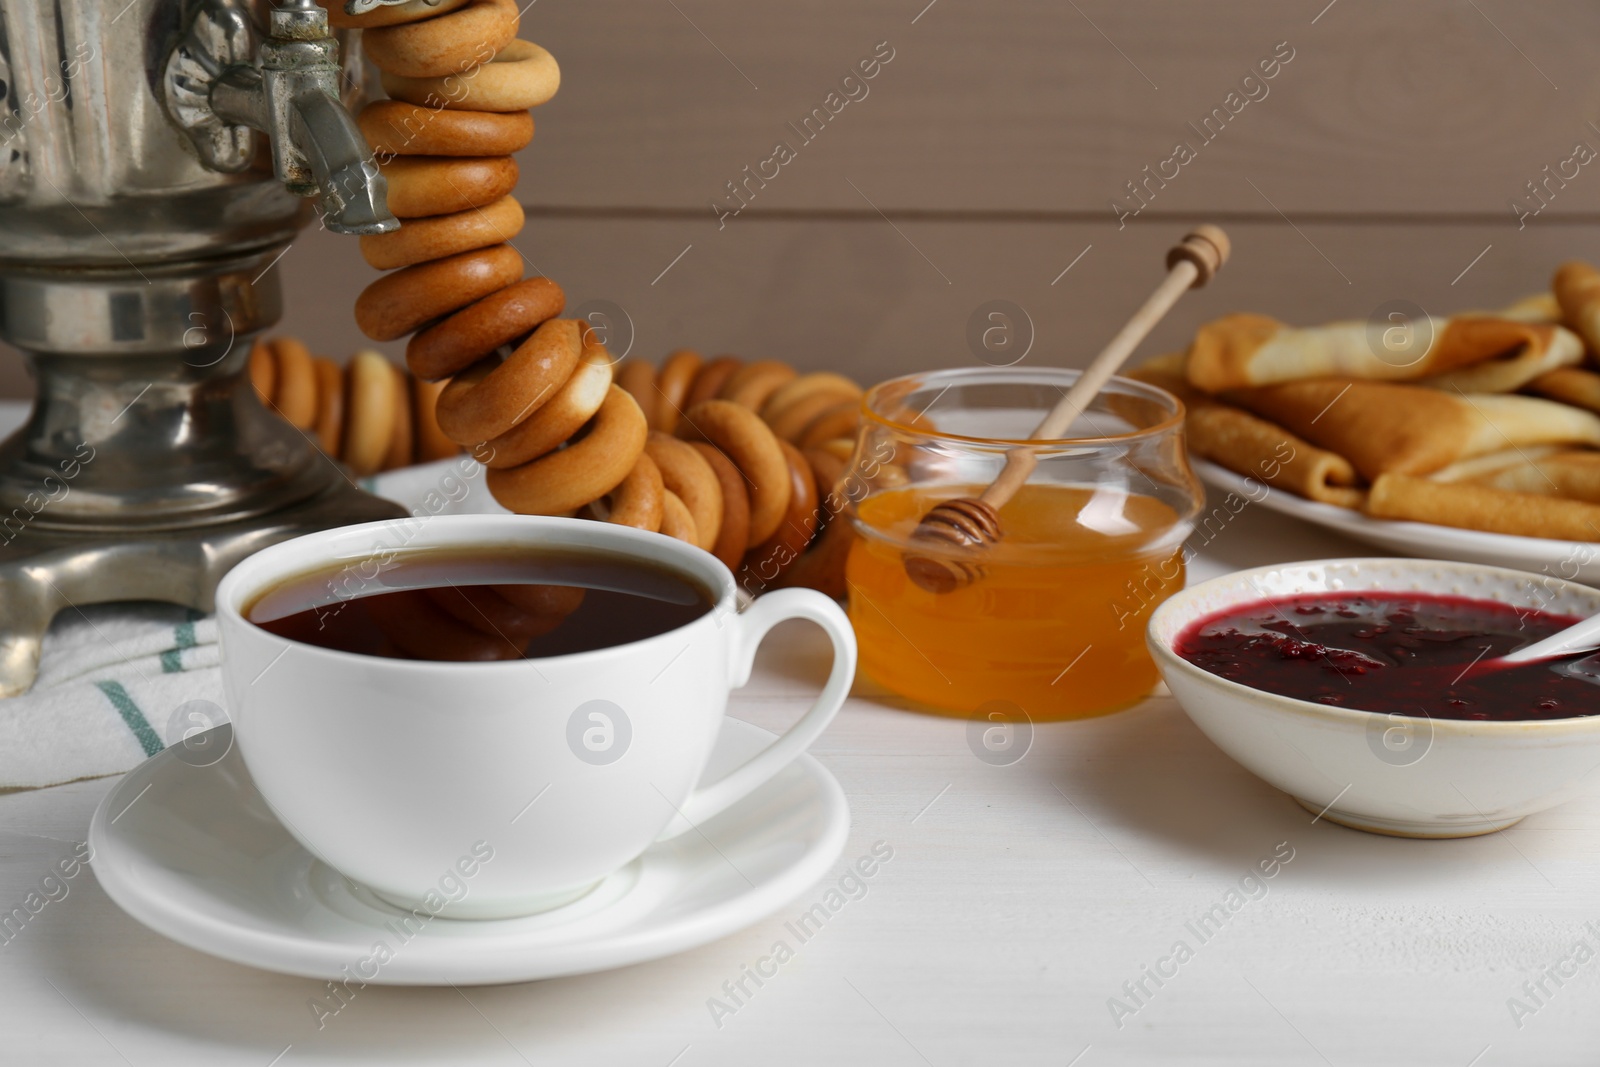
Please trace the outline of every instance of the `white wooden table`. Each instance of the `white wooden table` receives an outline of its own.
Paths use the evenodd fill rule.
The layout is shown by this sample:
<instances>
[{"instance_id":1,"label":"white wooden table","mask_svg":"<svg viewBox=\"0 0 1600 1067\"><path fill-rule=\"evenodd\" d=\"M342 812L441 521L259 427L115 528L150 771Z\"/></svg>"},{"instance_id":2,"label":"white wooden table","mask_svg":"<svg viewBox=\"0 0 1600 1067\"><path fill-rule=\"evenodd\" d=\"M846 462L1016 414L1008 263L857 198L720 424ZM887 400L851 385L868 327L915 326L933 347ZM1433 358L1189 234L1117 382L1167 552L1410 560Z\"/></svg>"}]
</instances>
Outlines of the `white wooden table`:
<instances>
[{"instance_id":1,"label":"white wooden table","mask_svg":"<svg viewBox=\"0 0 1600 1067\"><path fill-rule=\"evenodd\" d=\"M1490 837L1450 842L1396 841L1321 822L1220 754L1164 695L1106 719L1039 727L1031 752L1010 767L983 763L967 746L965 723L906 713L859 691L814 750L845 787L853 809L853 833L833 877L749 930L668 960L574 979L468 990L367 988L320 1032L307 1003L320 984L227 964L169 942L122 914L86 874L0 950L0 1063L89 1065L534 1064L705 1067L718 1064L1065 1065L1195 1062L1226 1064L1594 1064L1600 1057L1600 959L1564 963L1578 941L1600 949L1600 848L1600 798L1573 803ZM112 778L0 796L0 907L19 902L81 837ZM849 903L718 1027L707 1002L771 947L847 866L881 840L894 850L861 898ZM792 623L767 643L756 678L733 702L737 716L775 730L791 718L825 669L826 646L814 632ZM1250 507L1209 546L1194 576L1275 560L1370 552ZM1199 939L1200 919L1264 857L1294 855L1219 930ZM1542 980L1549 993L1536 1005L1521 986ZM1193 957L1159 964L1181 939ZM1513 1021L1508 997L1534 1010ZM1146 964L1172 975L1156 986ZM1111 997L1133 1012L1114 1018Z\"/></svg>"}]
</instances>

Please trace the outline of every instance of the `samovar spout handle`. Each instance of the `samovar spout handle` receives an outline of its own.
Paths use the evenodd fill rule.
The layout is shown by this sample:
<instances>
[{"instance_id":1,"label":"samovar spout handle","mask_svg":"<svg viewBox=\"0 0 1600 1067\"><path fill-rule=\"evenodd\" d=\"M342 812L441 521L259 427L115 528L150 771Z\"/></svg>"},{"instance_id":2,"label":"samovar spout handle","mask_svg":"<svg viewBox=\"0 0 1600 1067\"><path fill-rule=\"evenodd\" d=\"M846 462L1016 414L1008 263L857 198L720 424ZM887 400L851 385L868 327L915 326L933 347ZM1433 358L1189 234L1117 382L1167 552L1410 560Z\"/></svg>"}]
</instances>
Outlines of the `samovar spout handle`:
<instances>
[{"instance_id":1,"label":"samovar spout handle","mask_svg":"<svg viewBox=\"0 0 1600 1067\"><path fill-rule=\"evenodd\" d=\"M322 222L335 233L374 234L398 230L400 223L387 208L385 180L356 122L339 99L338 42L330 32L325 11L312 0L280 0L270 14L270 36L261 43L256 64L238 63L225 67L210 88L209 105L220 120L264 131L270 141L276 175L290 191L302 196L320 196Z\"/></svg>"},{"instance_id":2,"label":"samovar spout handle","mask_svg":"<svg viewBox=\"0 0 1600 1067\"><path fill-rule=\"evenodd\" d=\"M309 164L320 192L322 221L331 231L349 234L377 234L396 230L401 225L387 207L387 185L361 132L351 115L338 100L319 92L304 93L290 104L289 136Z\"/></svg>"}]
</instances>

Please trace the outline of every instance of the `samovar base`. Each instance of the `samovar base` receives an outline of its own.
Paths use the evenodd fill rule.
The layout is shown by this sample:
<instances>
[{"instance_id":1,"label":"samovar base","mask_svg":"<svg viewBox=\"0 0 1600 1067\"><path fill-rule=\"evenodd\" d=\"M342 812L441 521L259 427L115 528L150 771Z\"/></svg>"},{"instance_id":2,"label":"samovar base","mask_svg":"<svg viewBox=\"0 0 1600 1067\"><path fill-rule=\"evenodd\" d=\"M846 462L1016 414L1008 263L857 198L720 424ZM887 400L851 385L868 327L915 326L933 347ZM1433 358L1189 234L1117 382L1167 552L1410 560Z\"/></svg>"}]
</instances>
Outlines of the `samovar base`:
<instances>
[{"instance_id":1,"label":"samovar base","mask_svg":"<svg viewBox=\"0 0 1600 1067\"><path fill-rule=\"evenodd\" d=\"M406 510L339 478L322 493L266 515L219 525L121 534L89 534L30 525L14 536L0 555L0 698L27 692L36 677L44 635L59 612L114 601L164 601L212 612L215 589L222 576L243 558L271 544L316 530L404 516Z\"/></svg>"},{"instance_id":2,"label":"samovar base","mask_svg":"<svg viewBox=\"0 0 1600 1067\"><path fill-rule=\"evenodd\" d=\"M276 263L282 250L271 247L229 258L119 269L32 268L0 263L0 335L27 354L37 387L28 423L0 444L0 698L27 691L37 674L42 637L59 611L114 601L167 601L210 612L217 581L237 562L262 547L306 532L405 515L404 508L361 491L341 466L318 449L310 436L263 406L248 378L251 337L278 320L282 306Z\"/></svg>"}]
</instances>

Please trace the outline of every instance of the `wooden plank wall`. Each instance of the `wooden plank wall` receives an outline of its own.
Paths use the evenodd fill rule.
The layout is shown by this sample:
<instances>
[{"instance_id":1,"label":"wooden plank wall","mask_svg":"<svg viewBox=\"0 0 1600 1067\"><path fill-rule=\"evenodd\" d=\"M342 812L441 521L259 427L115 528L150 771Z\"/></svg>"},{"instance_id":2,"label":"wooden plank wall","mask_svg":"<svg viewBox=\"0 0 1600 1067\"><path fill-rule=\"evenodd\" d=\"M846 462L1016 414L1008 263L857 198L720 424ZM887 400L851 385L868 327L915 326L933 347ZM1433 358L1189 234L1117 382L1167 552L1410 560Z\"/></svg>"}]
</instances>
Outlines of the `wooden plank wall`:
<instances>
[{"instance_id":1,"label":"wooden plank wall","mask_svg":"<svg viewBox=\"0 0 1600 1067\"><path fill-rule=\"evenodd\" d=\"M529 225L517 243L535 269L562 282L572 307L619 309L612 344L651 360L679 345L844 369L866 380L928 367L1007 361L1025 347L1029 363L1083 364L1158 279L1163 251L1195 220L1221 221L1235 238L1235 260L1221 279L1188 298L1147 344L1150 352L1181 346L1199 321L1234 310L1254 310L1302 323L1363 316L1398 298L1435 312L1501 305L1543 286L1560 260L1600 252L1600 74L1592 60L1600 9L1588 0L1214 0L1200 4L1164 0L818 0L802 5L726 0L538 0L525 15L523 35L548 46L563 66L562 92L537 114L538 134L521 159ZM365 343L350 321L350 303L371 274L348 239L309 232L282 262L291 307L283 327L338 357ZM973 316L994 300L1014 305L1012 349L991 353L971 342ZM27 387L13 353L0 366L0 387L16 395Z\"/></svg>"}]
</instances>

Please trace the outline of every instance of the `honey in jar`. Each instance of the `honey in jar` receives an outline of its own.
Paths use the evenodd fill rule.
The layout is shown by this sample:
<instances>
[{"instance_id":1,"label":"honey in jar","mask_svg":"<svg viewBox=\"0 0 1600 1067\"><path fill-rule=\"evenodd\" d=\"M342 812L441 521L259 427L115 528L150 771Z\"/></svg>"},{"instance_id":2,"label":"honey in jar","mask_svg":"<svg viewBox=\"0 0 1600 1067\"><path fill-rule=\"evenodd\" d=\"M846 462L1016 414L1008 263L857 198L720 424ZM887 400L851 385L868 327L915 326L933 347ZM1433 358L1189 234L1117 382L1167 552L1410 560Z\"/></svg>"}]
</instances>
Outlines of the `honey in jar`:
<instances>
[{"instance_id":1,"label":"honey in jar","mask_svg":"<svg viewBox=\"0 0 1600 1067\"><path fill-rule=\"evenodd\" d=\"M1151 497L1064 485L1028 484L999 511L1005 538L983 554L981 578L947 593L935 594L910 581L904 566L904 543L928 509L950 496L976 496L983 487L891 490L868 498L857 508L859 537L847 563L850 615L858 638L861 668L877 683L931 707L965 716L996 700L1015 704L1033 720L1074 718L1112 711L1141 699L1153 688L1158 675L1144 644L1144 629L1150 610L1184 585L1184 563L1168 536L1180 519L1170 506Z\"/></svg>"},{"instance_id":2,"label":"honey in jar","mask_svg":"<svg viewBox=\"0 0 1600 1067\"><path fill-rule=\"evenodd\" d=\"M1010 721L1019 713L1034 721L1080 718L1114 711L1144 699L1159 679L1144 640L1149 614L1186 581L1182 546L1201 503L1200 488L1183 455L1181 404L1171 395L1142 383L1113 378L1072 429L1077 436L1055 441L1027 441L1027 435L1077 376L1071 370L991 368L938 372L886 382L867 394L856 460L865 491L852 498L851 519L857 534L847 564L847 595L864 675L928 711L967 718L998 709ZM912 533L926 514L944 499L978 496L1019 446L1035 451L1035 473L997 513L1003 533L998 542L976 551L912 541ZM977 580L940 593L920 586L906 573L907 552L923 556L950 553L978 566Z\"/></svg>"}]
</instances>

